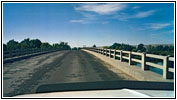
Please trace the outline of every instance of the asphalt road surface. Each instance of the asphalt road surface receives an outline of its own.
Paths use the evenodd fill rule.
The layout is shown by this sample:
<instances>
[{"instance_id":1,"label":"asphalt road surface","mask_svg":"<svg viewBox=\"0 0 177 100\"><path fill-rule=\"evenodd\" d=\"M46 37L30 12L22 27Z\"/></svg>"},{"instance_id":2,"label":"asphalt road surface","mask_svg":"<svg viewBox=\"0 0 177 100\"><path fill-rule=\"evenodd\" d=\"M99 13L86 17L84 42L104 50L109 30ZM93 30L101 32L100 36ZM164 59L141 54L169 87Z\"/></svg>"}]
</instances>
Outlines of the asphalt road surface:
<instances>
[{"instance_id":1,"label":"asphalt road surface","mask_svg":"<svg viewBox=\"0 0 177 100\"><path fill-rule=\"evenodd\" d=\"M101 81L124 80L131 80L131 77L130 77L123 73L117 74L109 70L110 65L100 60L94 56L85 52L81 50L77 50L79 51L60 51L46 54L33 57L26 59L25 59L11 63L4 64L3 67L3 96L13 96L21 94L28 94L35 93L36 88L41 85L44 84L66 83L83 82Z\"/></svg>"}]
</instances>

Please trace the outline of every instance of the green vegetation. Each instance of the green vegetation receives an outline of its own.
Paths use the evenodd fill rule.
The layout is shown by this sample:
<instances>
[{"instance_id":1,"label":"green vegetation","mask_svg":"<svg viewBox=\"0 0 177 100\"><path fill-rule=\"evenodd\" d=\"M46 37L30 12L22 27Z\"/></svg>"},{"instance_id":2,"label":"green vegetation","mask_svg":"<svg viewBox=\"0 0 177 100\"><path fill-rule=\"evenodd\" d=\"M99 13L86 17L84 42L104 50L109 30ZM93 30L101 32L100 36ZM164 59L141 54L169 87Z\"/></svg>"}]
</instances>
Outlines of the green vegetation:
<instances>
[{"instance_id":1,"label":"green vegetation","mask_svg":"<svg viewBox=\"0 0 177 100\"><path fill-rule=\"evenodd\" d=\"M96 47L95 43L93 46L94 47Z\"/></svg>"},{"instance_id":2,"label":"green vegetation","mask_svg":"<svg viewBox=\"0 0 177 100\"><path fill-rule=\"evenodd\" d=\"M166 46L168 45L164 46L162 45L156 46L148 45L147 48L146 52L152 54L163 55L167 55L174 56L174 46L170 45L172 46Z\"/></svg>"},{"instance_id":3,"label":"green vegetation","mask_svg":"<svg viewBox=\"0 0 177 100\"><path fill-rule=\"evenodd\" d=\"M73 47L72 50L80 50L81 48L80 47L76 48L78 47Z\"/></svg>"},{"instance_id":4,"label":"green vegetation","mask_svg":"<svg viewBox=\"0 0 177 100\"><path fill-rule=\"evenodd\" d=\"M173 45L167 46L169 45L156 45L158 46L148 45L146 46L143 44L142 43L137 46L138 47L127 44L124 44L114 43L113 45L109 46L104 46L103 48L111 49L115 49L128 51L141 52L145 52L150 54L154 54L168 56L166 55L174 56L174 47Z\"/></svg>"},{"instance_id":5,"label":"green vegetation","mask_svg":"<svg viewBox=\"0 0 177 100\"><path fill-rule=\"evenodd\" d=\"M144 44L139 44L136 50L136 51L141 52L146 52L146 47L145 49Z\"/></svg>"},{"instance_id":6,"label":"green vegetation","mask_svg":"<svg viewBox=\"0 0 177 100\"><path fill-rule=\"evenodd\" d=\"M106 46L102 47L105 48L110 49L108 48L112 49L123 50L127 51L131 51L137 48L135 47L127 44L123 44L115 43L111 46Z\"/></svg>"},{"instance_id":7,"label":"green vegetation","mask_svg":"<svg viewBox=\"0 0 177 100\"><path fill-rule=\"evenodd\" d=\"M69 45L67 44L69 43L64 42L56 43L52 45L51 45L47 42L42 42L38 39L33 39L31 40L28 38L20 42L16 41L13 39L8 41L7 44L3 44L3 49L4 51L11 50L21 50L25 49L38 48L44 49L53 48L58 48L62 50L69 50L71 49Z\"/></svg>"}]
</instances>

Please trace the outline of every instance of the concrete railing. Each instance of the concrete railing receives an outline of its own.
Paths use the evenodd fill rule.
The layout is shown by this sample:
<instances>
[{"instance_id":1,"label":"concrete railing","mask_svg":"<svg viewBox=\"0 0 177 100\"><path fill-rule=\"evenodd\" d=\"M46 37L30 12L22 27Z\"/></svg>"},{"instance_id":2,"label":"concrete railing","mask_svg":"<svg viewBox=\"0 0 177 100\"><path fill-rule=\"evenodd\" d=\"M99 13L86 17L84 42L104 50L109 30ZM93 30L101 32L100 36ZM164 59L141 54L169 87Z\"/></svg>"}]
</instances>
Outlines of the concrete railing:
<instances>
[{"instance_id":1,"label":"concrete railing","mask_svg":"<svg viewBox=\"0 0 177 100\"><path fill-rule=\"evenodd\" d=\"M34 53L43 52L44 52L48 51L46 52L51 51L56 51L61 49L52 48L44 49L32 48L30 49L16 50L3 51L3 57L4 59L9 58L16 57L17 56L21 56Z\"/></svg>"},{"instance_id":2,"label":"concrete railing","mask_svg":"<svg viewBox=\"0 0 177 100\"><path fill-rule=\"evenodd\" d=\"M89 48L89 50L91 50L106 56L114 59L117 60L118 57L120 61L123 62L123 58L124 59L128 60L128 64L130 65L133 63L131 62L136 62L141 64L141 69L144 71L149 69L149 66L156 67L154 68L162 69L163 71L163 78L168 79L169 79L173 78L174 68L174 67L170 65L170 62L174 62L174 58L173 57L165 56L150 54L136 52L128 51L118 50L112 49L96 48ZM148 58L159 59L163 61L163 64L162 65L156 64L152 62L145 60ZM141 59L134 58L131 56L140 56Z\"/></svg>"}]
</instances>

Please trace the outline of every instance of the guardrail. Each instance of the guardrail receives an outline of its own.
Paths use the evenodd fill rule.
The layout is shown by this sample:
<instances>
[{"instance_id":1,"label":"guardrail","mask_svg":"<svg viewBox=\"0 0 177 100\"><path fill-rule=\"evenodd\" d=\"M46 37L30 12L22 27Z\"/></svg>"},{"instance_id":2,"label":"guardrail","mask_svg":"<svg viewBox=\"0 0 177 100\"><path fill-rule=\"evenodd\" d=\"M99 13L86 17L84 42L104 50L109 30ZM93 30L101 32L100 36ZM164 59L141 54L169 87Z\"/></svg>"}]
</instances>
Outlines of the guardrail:
<instances>
[{"instance_id":1,"label":"guardrail","mask_svg":"<svg viewBox=\"0 0 177 100\"><path fill-rule=\"evenodd\" d=\"M150 54L136 52L128 51L118 50L112 49L96 48L86 48L96 52L111 58L115 58L114 59L117 60L116 58L120 58L119 59L122 63L124 58L125 59L128 60L128 64L130 65L133 63L131 62L136 62L141 64L141 69L144 71L149 69L149 66L156 67L154 68L162 69L163 71L163 78L168 79L169 79L173 78L174 68L174 66L172 66L171 67L170 62L173 62L174 64L174 59L173 57L165 56ZM163 61L163 64L161 65L153 63L154 62L147 61L147 58L159 59ZM141 59L134 58L131 56L140 56Z\"/></svg>"},{"instance_id":2,"label":"guardrail","mask_svg":"<svg viewBox=\"0 0 177 100\"><path fill-rule=\"evenodd\" d=\"M18 56L22 56L23 55L35 53L49 51L53 51L62 50L60 49L56 48L58 49L54 48L43 49L39 48L32 48L30 49L16 50L3 51L3 57L4 59L9 58L15 57Z\"/></svg>"}]
</instances>

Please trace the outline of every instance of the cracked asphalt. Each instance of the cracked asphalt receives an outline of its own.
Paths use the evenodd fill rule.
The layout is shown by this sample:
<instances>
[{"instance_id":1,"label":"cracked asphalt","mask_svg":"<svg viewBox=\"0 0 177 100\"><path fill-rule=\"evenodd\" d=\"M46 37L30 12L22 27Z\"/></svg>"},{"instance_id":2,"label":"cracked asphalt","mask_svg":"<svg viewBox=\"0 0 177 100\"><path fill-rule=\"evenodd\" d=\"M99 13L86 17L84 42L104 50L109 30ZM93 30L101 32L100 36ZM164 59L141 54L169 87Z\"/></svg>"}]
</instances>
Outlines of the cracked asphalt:
<instances>
[{"instance_id":1,"label":"cracked asphalt","mask_svg":"<svg viewBox=\"0 0 177 100\"><path fill-rule=\"evenodd\" d=\"M7 97L10 96L14 96L24 94L28 94L35 93L36 90L38 86L45 84L65 83L86 82L102 81L123 80L132 80L131 77L127 76L126 74L122 73L117 74L109 70L109 67L111 67L111 65L107 64L94 56L85 52L81 50L73 51L67 50L65 51L60 51L46 54L33 57L26 59L25 59L11 63L3 64L3 96Z\"/></svg>"}]
</instances>

